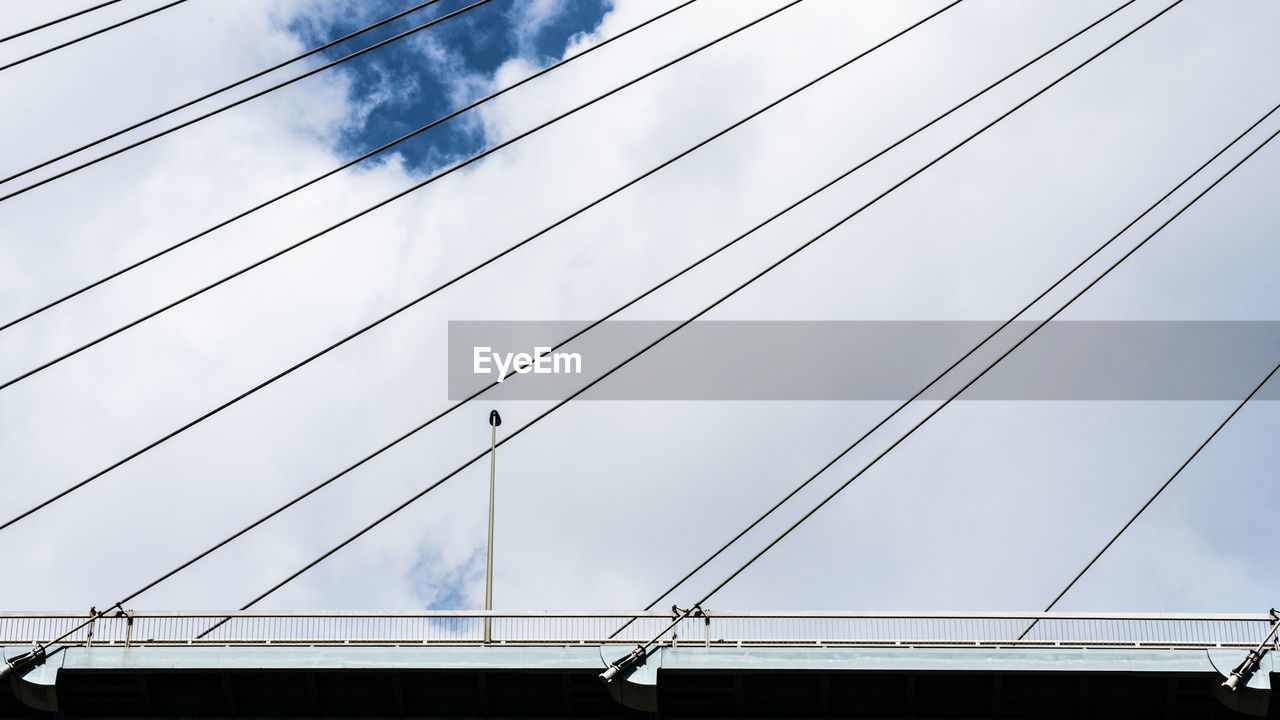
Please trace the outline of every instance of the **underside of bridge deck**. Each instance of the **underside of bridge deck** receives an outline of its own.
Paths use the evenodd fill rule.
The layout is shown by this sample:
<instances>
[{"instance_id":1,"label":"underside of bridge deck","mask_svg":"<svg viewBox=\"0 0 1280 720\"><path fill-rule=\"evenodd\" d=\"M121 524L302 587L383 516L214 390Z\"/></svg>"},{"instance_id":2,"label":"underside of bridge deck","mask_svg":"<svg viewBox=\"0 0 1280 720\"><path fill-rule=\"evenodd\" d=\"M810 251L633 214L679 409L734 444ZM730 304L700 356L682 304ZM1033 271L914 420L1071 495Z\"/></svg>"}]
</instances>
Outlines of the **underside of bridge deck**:
<instances>
[{"instance_id":1,"label":"underside of bridge deck","mask_svg":"<svg viewBox=\"0 0 1280 720\"><path fill-rule=\"evenodd\" d=\"M1224 708L1211 694L1218 676L1093 673L715 672L662 671L658 689L657 715L630 710L614 702L593 672L354 671L236 671L139 672L63 671L58 683L59 713L41 713L20 703L8 686L0 687L0 716L41 718L138 717L303 717L598 718L652 717L673 718L1135 718L1204 720L1243 717ZM1268 717L1280 717L1274 706Z\"/></svg>"}]
</instances>

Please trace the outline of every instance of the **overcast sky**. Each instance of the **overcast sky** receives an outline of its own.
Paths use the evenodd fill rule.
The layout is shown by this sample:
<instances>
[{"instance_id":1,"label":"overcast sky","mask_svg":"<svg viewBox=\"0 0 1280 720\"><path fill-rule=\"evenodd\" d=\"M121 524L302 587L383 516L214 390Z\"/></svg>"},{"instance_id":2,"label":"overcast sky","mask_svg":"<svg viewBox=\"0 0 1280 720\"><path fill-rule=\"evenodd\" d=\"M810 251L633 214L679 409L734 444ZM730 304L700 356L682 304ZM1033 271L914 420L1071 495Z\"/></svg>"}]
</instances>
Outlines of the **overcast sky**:
<instances>
[{"instance_id":1,"label":"overcast sky","mask_svg":"<svg viewBox=\"0 0 1280 720\"><path fill-rule=\"evenodd\" d=\"M81 610L110 603L447 407L448 320L595 320L1117 7L1120 1L965 0L909 34L403 314L0 533L1 608ZM434 184L0 392L0 515L7 520L673 156L944 5L923 0L808 0ZM1189 0L708 314L712 320L1005 320L1280 100L1280 6L1267 0ZM720 610L1040 610L1236 405L1228 401L955 402L707 604ZM0 322L5 322L671 7L672 0L494 0L458 18L0 204ZM564 406L499 450L494 606L500 609L637 609L895 407L887 402L583 401ZM0 379L8 379L504 141L781 5L781 0L702 0L437 129L0 334ZM196 0L0 73L0 173L5 176L410 6L410 0ZM1280 406L1249 404L1063 601L1062 610L1259 612L1280 602L1274 545ZM1103 320L1280 320L1280 147L1267 146L1061 315ZM235 608L489 445L488 410L499 407L510 432L552 405L496 398L463 407L249 535L129 604L136 609ZM479 462L265 601L262 609L482 608L488 465ZM965 109L622 314L623 319L684 320L1172 2L1140 0ZM935 404L912 407L668 601L688 604L883 449ZM1278 127L1275 116L1028 315L1044 318ZM0 65L161 2L132 0L0 45ZM5 4L0 36L82 7L84 0ZM386 30L254 82L257 89L392 34ZM464 4L448 0L390 26L399 32ZM43 175L36 173L0 187L6 194Z\"/></svg>"}]
</instances>

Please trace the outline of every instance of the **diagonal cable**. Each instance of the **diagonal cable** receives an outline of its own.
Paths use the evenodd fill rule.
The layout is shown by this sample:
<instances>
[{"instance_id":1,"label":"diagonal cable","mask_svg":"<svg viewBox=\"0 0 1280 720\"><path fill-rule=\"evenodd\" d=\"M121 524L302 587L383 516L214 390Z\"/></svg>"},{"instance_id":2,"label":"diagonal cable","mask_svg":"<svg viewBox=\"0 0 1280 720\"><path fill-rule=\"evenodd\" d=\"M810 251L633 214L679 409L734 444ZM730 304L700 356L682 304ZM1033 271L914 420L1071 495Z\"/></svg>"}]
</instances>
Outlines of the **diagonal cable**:
<instances>
[{"instance_id":1,"label":"diagonal cable","mask_svg":"<svg viewBox=\"0 0 1280 720\"><path fill-rule=\"evenodd\" d=\"M724 302L768 273L775 269L927 170L1084 67L1121 42L1148 25L1185 0L1175 1L1090 57L979 129L812 238L789 252L701 310L663 334L585 385L517 429L497 444L504 444L607 378L617 371ZM490 450L486 449L452 471L327 551L240 608L248 609L382 523L488 454ZM216 625L201 633L200 638L212 630Z\"/></svg>"},{"instance_id":2,"label":"diagonal cable","mask_svg":"<svg viewBox=\"0 0 1280 720\"><path fill-rule=\"evenodd\" d=\"M0 183L6 183L146 125L168 116L302 60L432 5L441 0L427 0L412 7L328 42L226 85L115 131L1 179ZM343 62L357 56L353 54L345 57L337 62ZM228 106L215 112L220 112L232 106ZM360 52L368 52L369 48ZM296 78L289 83L301 78Z\"/></svg>"},{"instance_id":3,"label":"diagonal cable","mask_svg":"<svg viewBox=\"0 0 1280 720\"><path fill-rule=\"evenodd\" d=\"M1046 607L1044 612L1049 612L1138 518L1169 486L1180 474L1238 413L1266 384L1280 369L1278 363L1255 387L1221 422L1156 491L1124 524L1065 586ZM1022 640L1040 620L1036 619L1018 635L1017 640Z\"/></svg>"},{"instance_id":4,"label":"diagonal cable","mask_svg":"<svg viewBox=\"0 0 1280 720\"><path fill-rule=\"evenodd\" d=\"M905 142L995 86L995 83L983 91L972 96L962 104L954 107L799 199L758 224L656 284L599 319L579 329L575 333L552 346L547 352L553 352L563 347L639 302L800 205L824 191L849 175ZM498 385L496 381L483 387L344 469L273 510L210 547L116 603L113 607L120 606L192 565L385 452ZM901 35L905 30L855 56L862 57ZM1094 23L1101 22L1105 16Z\"/></svg>"},{"instance_id":5,"label":"diagonal cable","mask_svg":"<svg viewBox=\"0 0 1280 720\"><path fill-rule=\"evenodd\" d=\"M717 558L848 454L857 448L872 435L996 337L1024 314L1101 253L1256 128L1280 109L1278 103L1235 137L1107 240L1092 251L973 346L862 434L858 438L770 507L660 594L642 609L649 611ZM613 638L637 619L631 618L608 637Z\"/></svg>"},{"instance_id":6,"label":"diagonal cable","mask_svg":"<svg viewBox=\"0 0 1280 720\"><path fill-rule=\"evenodd\" d=\"M492 257L469 269L386 315L343 338L237 396L77 483L65 489L0 525L0 531L60 499L237 402L341 345L380 325L457 282L467 277L589 209L716 139L799 91L798 90L724 129L606 194ZM915 24L917 25L964 1L955 1ZM894 36L907 32L910 28Z\"/></svg>"},{"instance_id":7,"label":"diagonal cable","mask_svg":"<svg viewBox=\"0 0 1280 720\"><path fill-rule=\"evenodd\" d=\"M620 659L611 666L616 672L642 659L645 652L665 634L689 616L711 597L734 579L854 482L877 462L888 454L997 365L1081 296L1105 277L1222 181L1280 134L1277 130L1182 207L1055 311L945 400L817 504L719 583L688 609L681 612L669 625L630 655Z\"/></svg>"},{"instance_id":8,"label":"diagonal cable","mask_svg":"<svg viewBox=\"0 0 1280 720\"><path fill-rule=\"evenodd\" d=\"M199 239L303 190L323 180L379 154L569 63L580 58L698 1L686 1L583 50L578 53L539 70L490 94L476 100L376 148L238 213L178 242L130 264L7 322L0 326L1 331L18 324Z\"/></svg>"},{"instance_id":9,"label":"diagonal cable","mask_svg":"<svg viewBox=\"0 0 1280 720\"><path fill-rule=\"evenodd\" d=\"M187 0L173 0L173 1L142 13L48 48L0 66L0 72L75 44L155 14L167 9L187 2Z\"/></svg>"},{"instance_id":10,"label":"diagonal cable","mask_svg":"<svg viewBox=\"0 0 1280 720\"><path fill-rule=\"evenodd\" d=\"M32 33L92 12L107 6L120 2L122 0L107 0L98 4L40 24L9 35L0 39L1 43Z\"/></svg>"},{"instance_id":11,"label":"diagonal cable","mask_svg":"<svg viewBox=\"0 0 1280 720\"><path fill-rule=\"evenodd\" d=\"M592 99L518 134L401 191L335 223L324 229L271 254L99 337L0 384L1 390L90 348L108 339L275 259L359 218L385 206L480 160L541 130L579 111L605 99L706 49L798 4L805 0L791 0L782 6L630 80Z\"/></svg>"},{"instance_id":12,"label":"diagonal cable","mask_svg":"<svg viewBox=\"0 0 1280 720\"><path fill-rule=\"evenodd\" d=\"M50 175L19 189L0 195L0 203L44 185L192 125L314 75L340 64L463 14L493 0L478 0L473 3L450 13L440 16L420 25L281 82L148 136L122 146L95 158ZM31 170L26 170L0 181L5 182L21 176Z\"/></svg>"}]
</instances>

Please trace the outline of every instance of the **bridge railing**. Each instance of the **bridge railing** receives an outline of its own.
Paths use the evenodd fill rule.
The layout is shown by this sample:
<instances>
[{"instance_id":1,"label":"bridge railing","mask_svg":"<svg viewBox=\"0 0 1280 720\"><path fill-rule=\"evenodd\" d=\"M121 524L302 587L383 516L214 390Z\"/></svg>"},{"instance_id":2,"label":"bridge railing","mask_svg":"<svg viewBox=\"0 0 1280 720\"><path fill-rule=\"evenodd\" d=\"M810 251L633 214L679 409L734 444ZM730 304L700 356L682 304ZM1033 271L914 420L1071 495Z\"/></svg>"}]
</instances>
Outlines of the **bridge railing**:
<instances>
[{"instance_id":1,"label":"bridge railing","mask_svg":"<svg viewBox=\"0 0 1280 720\"><path fill-rule=\"evenodd\" d=\"M662 635L665 645L728 646L898 646L1247 647L1256 644L1271 628L1269 615L1113 614L1087 613L861 613L827 612L776 613L712 611L703 616L687 618ZM64 640L69 645L485 645L485 618L491 619L491 645L634 645L664 631L673 619L670 613L433 611L419 612L130 612L100 618ZM0 645L19 645L48 641L87 619L88 613L0 613Z\"/></svg>"}]
</instances>

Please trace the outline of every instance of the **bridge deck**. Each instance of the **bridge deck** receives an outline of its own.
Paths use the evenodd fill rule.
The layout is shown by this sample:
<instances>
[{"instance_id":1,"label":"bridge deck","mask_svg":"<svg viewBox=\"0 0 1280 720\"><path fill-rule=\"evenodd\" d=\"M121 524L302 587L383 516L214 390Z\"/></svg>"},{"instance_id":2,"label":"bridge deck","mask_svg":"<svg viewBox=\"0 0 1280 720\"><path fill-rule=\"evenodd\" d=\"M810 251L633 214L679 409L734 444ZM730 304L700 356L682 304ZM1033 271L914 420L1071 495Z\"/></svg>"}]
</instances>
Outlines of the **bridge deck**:
<instances>
[{"instance_id":1,"label":"bridge deck","mask_svg":"<svg viewBox=\"0 0 1280 720\"><path fill-rule=\"evenodd\" d=\"M54 717L31 707L57 708L63 717L231 716L542 717L646 717L609 697L621 687L648 694L639 705L658 709L647 717L1076 717L1239 718L1214 698L1223 675L1266 635L1271 621L1267 615L1247 615L715 613L679 624L626 680L607 687L596 678L606 664L671 623L671 615L658 613L134 613L99 620L50 652L46 661L0 688L0 717ZM0 614L0 644L7 659L87 619L85 614ZM1265 704L1277 653L1267 653L1248 687ZM485 617L491 621L492 641L483 639Z\"/></svg>"}]
</instances>

